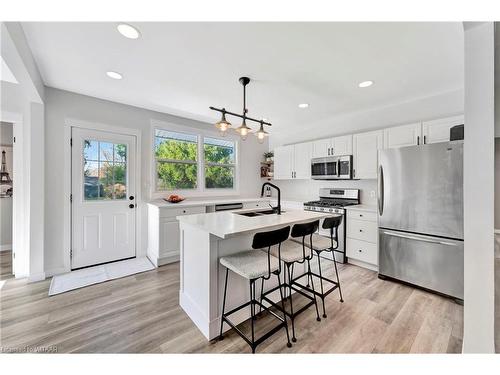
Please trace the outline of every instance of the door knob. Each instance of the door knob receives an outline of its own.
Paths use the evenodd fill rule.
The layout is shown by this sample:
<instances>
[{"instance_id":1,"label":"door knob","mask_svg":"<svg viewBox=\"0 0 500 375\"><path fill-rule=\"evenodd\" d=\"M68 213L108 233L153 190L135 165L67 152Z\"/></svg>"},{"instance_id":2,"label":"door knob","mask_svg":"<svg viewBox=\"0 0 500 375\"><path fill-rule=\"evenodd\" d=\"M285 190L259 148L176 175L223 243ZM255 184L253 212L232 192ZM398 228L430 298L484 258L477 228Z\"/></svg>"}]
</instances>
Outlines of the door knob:
<instances>
[{"instance_id":1,"label":"door knob","mask_svg":"<svg viewBox=\"0 0 500 375\"><path fill-rule=\"evenodd\" d=\"M129 196L129 200L134 200L134 196L130 195L132 196Z\"/></svg>"},{"instance_id":2,"label":"door knob","mask_svg":"<svg viewBox=\"0 0 500 375\"><path fill-rule=\"evenodd\" d=\"M135 207L135 205L133 204L129 204L129 208L131 208L131 209Z\"/></svg>"}]
</instances>

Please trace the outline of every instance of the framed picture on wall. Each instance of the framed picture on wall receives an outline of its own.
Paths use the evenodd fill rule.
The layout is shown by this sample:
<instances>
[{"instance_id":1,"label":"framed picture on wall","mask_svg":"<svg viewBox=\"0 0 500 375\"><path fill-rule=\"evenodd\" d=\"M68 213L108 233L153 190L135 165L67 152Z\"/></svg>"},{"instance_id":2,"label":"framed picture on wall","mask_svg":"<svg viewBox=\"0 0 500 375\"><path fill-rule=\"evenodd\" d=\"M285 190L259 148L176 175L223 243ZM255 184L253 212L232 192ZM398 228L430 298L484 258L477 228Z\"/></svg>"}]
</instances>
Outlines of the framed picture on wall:
<instances>
[{"instance_id":1,"label":"framed picture on wall","mask_svg":"<svg viewBox=\"0 0 500 375\"><path fill-rule=\"evenodd\" d=\"M13 146L0 146L1 159L0 170L0 198L8 198L12 197L13 193L12 166L13 167L12 161L13 155Z\"/></svg>"}]
</instances>

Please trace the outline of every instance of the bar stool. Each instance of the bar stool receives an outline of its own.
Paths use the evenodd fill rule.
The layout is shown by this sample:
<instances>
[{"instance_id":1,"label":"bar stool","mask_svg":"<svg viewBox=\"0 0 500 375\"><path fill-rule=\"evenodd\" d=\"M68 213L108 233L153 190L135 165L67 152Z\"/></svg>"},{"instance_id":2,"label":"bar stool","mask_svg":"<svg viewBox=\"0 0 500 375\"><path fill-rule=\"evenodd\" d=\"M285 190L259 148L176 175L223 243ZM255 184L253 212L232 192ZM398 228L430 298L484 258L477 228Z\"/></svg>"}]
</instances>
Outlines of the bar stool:
<instances>
[{"instance_id":1,"label":"bar stool","mask_svg":"<svg viewBox=\"0 0 500 375\"><path fill-rule=\"evenodd\" d=\"M296 287L293 282L293 277L294 267L295 263L302 264L307 261L307 272L299 278L305 275L310 275L309 280L314 292L314 283L312 277L312 273L309 260L313 259L312 246L312 235L318 230L319 224L319 220L311 222L300 224L295 224L292 229L291 234L291 238L302 238L302 246L287 246L282 248L279 258L283 261L286 269L286 274L288 278L288 282L283 283L284 288L289 290L290 307L290 311L282 310L291 319L292 331L292 341L296 343L295 328L294 321L297 316L314 304L316 309L317 321L321 320L319 314L318 306L315 293L306 293L301 289ZM292 290L311 300L308 303L298 310L294 312L293 305ZM271 303L277 308L281 310L280 306L267 299L267 294L273 292L275 288L266 292L263 297L267 302ZM309 236L310 246L306 254L305 239ZM275 256L277 255L273 252Z\"/></svg>"},{"instance_id":2,"label":"bar stool","mask_svg":"<svg viewBox=\"0 0 500 375\"><path fill-rule=\"evenodd\" d=\"M262 294L259 302L255 296L255 283L258 279L262 279L262 284L261 295L263 290L264 281L270 279L272 273L277 276L281 299L282 308L284 312L284 303L280 277L281 269L280 253L281 243L285 241L288 237L290 232L290 226L273 231L258 233L254 235L252 246L253 250L246 251L232 255L220 258L220 264L226 268L224 292L219 340L223 340L223 325L225 321L232 328L249 344L252 349L252 353L255 353L256 347L284 327L287 335L287 346L292 347L289 336L286 314L281 317L262 304ZM250 300L226 313L225 308L228 279L228 272L229 270L249 280L250 288ZM256 305L264 309L281 322L276 326L257 339L255 339L255 329L254 324L256 315L255 310ZM251 316L251 340L227 317L250 305ZM277 244L277 257L271 255L271 248ZM254 249L261 249L264 251L259 251Z\"/></svg>"},{"instance_id":3,"label":"bar stool","mask_svg":"<svg viewBox=\"0 0 500 375\"><path fill-rule=\"evenodd\" d=\"M330 231L330 246L325 248L311 247L317 255L318 259L319 274L311 273L311 275L320 279L320 292L311 289L306 286L301 285L297 283L296 284L321 298L323 310L323 318L327 317L325 309L325 297L338 288L340 296L340 303L344 302L342 295L336 259L335 258L335 252L338 248L338 228L342 221L342 216L332 216L324 219L322 226L322 228ZM321 260L321 252L330 252L332 255L336 276L336 281L327 278L322 275ZM331 287L325 291L323 282L331 283Z\"/></svg>"}]
</instances>

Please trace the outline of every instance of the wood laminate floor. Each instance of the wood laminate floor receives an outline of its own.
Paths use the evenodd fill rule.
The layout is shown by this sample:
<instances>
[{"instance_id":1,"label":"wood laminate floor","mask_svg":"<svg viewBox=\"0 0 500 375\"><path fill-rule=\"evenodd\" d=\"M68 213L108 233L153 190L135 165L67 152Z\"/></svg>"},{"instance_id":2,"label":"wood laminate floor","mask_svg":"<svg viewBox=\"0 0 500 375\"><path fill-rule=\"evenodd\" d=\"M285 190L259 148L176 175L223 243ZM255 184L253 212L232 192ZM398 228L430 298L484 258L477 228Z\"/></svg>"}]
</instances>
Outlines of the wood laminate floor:
<instances>
[{"instance_id":1,"label":"wood laminate floor","mask_svg":"<svg viewBox=\"0 0 500 375\"><path fill-rule=\"evenodd\" d=\"M25 280L7 279L2 287L0 313L0 345L4 351L27 346L57 348L57 352L120 353L251 353L249 346L233 332L227 333L223 341L208 342L178 304L179 276L179 263L173 263L148 272L99 284L48 298L50 280L29 284ZM257 347L258 353L460 353L462 345L463 307L449 299L397 283L378 279L376 273L353 265L340 265L340 274L345 302L340 304L337 292L333 292L326 300L327 318L316 322L314 306L296 319L297 343L287 349L284 329ZM276 322L266 315L257 320L257 334ZM294 301L294 307L303 302L298 296ZM242 323L242 329L248 330L248 323Z\"/></svg>"},{"instance_id":2,"label":"wood laminate floor","mask_svg":"<svg viewBox=\"0 0 500 375\"><path fill-rule=\"evenodd\" d=\"M13 277L12 270L12 253L11 249L6 251L1 251L0 254L0 280L4 280Z\"/></svg>"}]
</instances>

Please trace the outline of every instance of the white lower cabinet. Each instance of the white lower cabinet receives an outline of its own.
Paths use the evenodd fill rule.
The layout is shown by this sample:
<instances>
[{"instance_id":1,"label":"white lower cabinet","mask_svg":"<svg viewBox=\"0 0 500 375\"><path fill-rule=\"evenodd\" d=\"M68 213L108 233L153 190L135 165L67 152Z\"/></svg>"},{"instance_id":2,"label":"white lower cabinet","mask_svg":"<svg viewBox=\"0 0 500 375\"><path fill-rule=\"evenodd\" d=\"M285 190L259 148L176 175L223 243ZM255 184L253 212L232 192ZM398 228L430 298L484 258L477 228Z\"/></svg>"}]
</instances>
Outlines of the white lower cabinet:
<instances>
[{"instance_id":1,"label":"white lower cabinet","mask_svg":"<svg viewBox=\"0 0 500 375\"><path fill-rule=\"evenodd\" d=\"M369 210L350 208L347 211L347 226L346 255L351 263L371 269L377 270L378 266L378 229L376 212Z\"/></svg>"},{"instance_id":2,"label":"white lower cabinet","mask_svg":"<svg viewBox=\"0 0 500 375\"><path fill-rule=\"evenodd\" d=\"M147 252L148 258L152 261L154 265L159 266L169 263L175 262L179 260L180 248L180 235L179 224L176 218L177 216L204 213L206 212L206 206L184 207L175 208L165 207L159 207L148 203L148 247Z\"/></svg>"}]
</instances>

